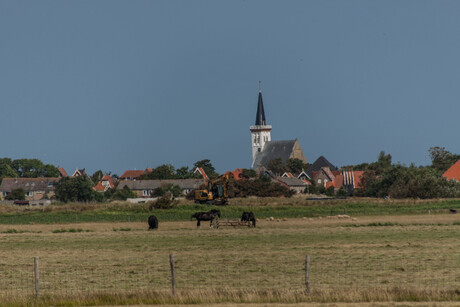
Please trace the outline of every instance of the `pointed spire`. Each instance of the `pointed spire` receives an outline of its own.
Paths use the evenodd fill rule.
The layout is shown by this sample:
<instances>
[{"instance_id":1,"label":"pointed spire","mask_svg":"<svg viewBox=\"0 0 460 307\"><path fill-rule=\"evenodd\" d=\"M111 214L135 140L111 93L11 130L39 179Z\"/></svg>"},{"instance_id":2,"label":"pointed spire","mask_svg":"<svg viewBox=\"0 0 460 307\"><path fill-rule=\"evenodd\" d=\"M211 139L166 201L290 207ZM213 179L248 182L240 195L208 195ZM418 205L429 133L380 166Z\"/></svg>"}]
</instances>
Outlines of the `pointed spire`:
<instances>
[{"instance_id":1,"label":"pointed spire","mask_svg":"<svg viewBox=\"0 0 460 307\"><path fill-rule=\"evenodd\" d=\"M258 104L256 118L255 125L266 125L266 121L265 116L263 102L260 84L260 80L259 83L259 89Z\"/></svg>"}]
</instances>

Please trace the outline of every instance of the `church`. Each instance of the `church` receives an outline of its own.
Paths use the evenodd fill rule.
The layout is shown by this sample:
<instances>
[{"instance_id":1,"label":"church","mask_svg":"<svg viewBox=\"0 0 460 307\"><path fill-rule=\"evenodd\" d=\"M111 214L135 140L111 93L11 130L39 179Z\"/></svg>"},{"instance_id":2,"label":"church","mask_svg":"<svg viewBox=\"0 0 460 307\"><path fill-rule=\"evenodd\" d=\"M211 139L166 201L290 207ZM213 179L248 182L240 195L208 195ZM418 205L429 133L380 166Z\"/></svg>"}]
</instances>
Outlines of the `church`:
<instances>
[{"instance_id":1,"label":"church","mask_svg":"<svg viewBox=\"0 0 460 307\"><path fill-rule=\"evenodd\" d=\"M272 160L280 158L284 164L288 159L292 159L296 158L302 160L305 164L307 161L301 147L297 139L291 140L271 141L271 135L272 125L267 125L266 121L262 96L261 89L259 89L258 101L255 125L250 126L252 145L252 169L256 169L260 167L265 167Z\"/></svg>"}]
</instances>

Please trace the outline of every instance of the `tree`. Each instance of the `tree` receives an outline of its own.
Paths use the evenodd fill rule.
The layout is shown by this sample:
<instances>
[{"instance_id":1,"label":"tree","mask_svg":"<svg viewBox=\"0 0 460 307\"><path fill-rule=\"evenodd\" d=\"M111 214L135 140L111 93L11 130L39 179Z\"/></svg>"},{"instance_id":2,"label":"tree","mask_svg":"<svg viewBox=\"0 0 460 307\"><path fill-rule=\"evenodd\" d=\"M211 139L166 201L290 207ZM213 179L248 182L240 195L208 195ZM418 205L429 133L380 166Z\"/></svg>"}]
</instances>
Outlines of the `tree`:
<instances>
[{"instance_id":1,"label":"tree","mask_svg":"<svg viewBox=\"0 0 460 307\"><path fill-rule=\"evenodd\" d=\"M248 178L253 178L257 177L257 174L255 170L251 169L243 169L241 173L241 177L243 178L250 179Z\"/></svg>"},{"instance_id":2,"label":"tree","mask_svg":"<svg viewBox=\"0 0 460 307\"><path fill-rule=\"evenodd\" d=\"M269 161L266 166L267 168L268 169L274 173L279 176L286 171L286 167L283 163L281 158L276 158L274 159Z\"/></svg>"},{"instance_id":3,"label":"tree","mask_svg":"<svg viewBox=\"0 0 460 307\"><path fill-rule=\"evenodd\" d=\"M102 171L103 170L99 170L92 174L91 179L94 185L98 184L102 179L104 175Z\"/></svg>"},{"instance_id":4,"label":"tree","mask_svg":"<svg viewBox=\"0 0 460 307\"><path fill-rule=\"evenodd\" d=\"M457 161L460 159L460 155L456 154L454 154L448 151L443 147L432 147L428 149L432 163L432 167L442 173L443 173Z\"/></svg>"},{"instance_id":5,"label":"tree","mask_svg":"<svg viewBox=\"0 0 460 307\"><path fill-rule=\"evenodd\" d=\"M174 197L178 197L182 195L182 190L179 186L171 184L165 184L153 190L151 194L154 197L160 197L166 195L167 193L171 193Z\"/></svg>"},{"instance_id":6,"label":"tree","mask_svg":"<svg viewBox=\"0 0 460 307\"><path fill-rule=\"evenodd\" d=\"M129 187L125 185L121 190L117 190L110 195L110 198L116 200L125 200L128 198L135 198L136 196L136 195ZM106 193L110 191L110 190L106 192Z\"/></svg>"},{"instance_id":7,"label":"tree","mask_svg":"<svg viewBox=\"0 0 460 307\"><path fill-rule=\"evenodd\" d=\"M305 163L301 160L297 158L292 158L294 159L288 159L286 163L286 167L288 171L294 174L300 174L302 171L307 169L310 165L311 164Z\"/></svg>"},{"instance_id":8,"label":"tree","mask_svg":"<svg viewBox=\"0 0 460 307\"><path fill-rule=\"evenodd\" d=\"M333 196L335 195L334 188L335 187L331 186L329 187L325 190L325 194L328 196Z\"/></svg>"},{"instance_id":9,"label":"tree","mask_svg":"<svg viewBox=\"0 0 460 307\"><path fill-rule=\"evenodd\" d=\"M6 177L14 178L19 176L18 172L12 167L12 160L9 158L3 158L1 159L0 160L0 179L2 179Z\"/></svg>"},{"instance_id":10,"label":"tree","mask_svg":"<svg viewBox=\"0 0 460 307\"><path fill-rule=\"evenodd\" d=\"M197 161L194 165L194 169L198 168L202 168L210 179L213 179L218 177L219 175L215 170L210 160L209 159L205 159L203 160Z\"/></svg>"},{"instance_id":11,"label":"tree","mask_svg":"<svg viewBox=\"0 0 460 307\"><path fill-rule=\"evenodd\" d=\"M57 199L63 202L76 201L83 202L87 202L95 199L96 196L94 194L99 193L92 190L93 182L86 176L80 176L78 177L66 177L57 182L55 186L55 194Z\"/></svg>"},{"instance_id":12,"label":"tree","mask_svg":"<svg viewBox=\"0 0 460 307\"><path fill-rule=\"evenodd\" d=\"M260 178L253 180L238 180L230 179L228 187L228 194L230 198L237 197L246 197L250 196L267 197L281 197L279 196L291 197L295 192L278 183L272 181L270 177L266 176L261 176Z\"/></svg>"},{"instance_id":13,"label":"tree","mask_svg":"<svg viewBox=\"0 0 460 307\"><path fill-rule=\"evenodd\" d=\"M25 200L25 190L21 188L17 189L12 190L10 193L9 192L5 198L7 199L5 200Z\"/></svg>"},{"instance_id":14,"label":"tree","mask_svg":"<svg viewBox=\"0 0 460 307\"><path fill-rule=\"evenodd\" d=\"M175 167L169 164L163 164L152 170L152 172L149 172L140 176L140 179L175 179Z\"/></svg>"},{"instance_id":15,"label":"tree","mask_svg":"<svg viewBox=\"0 0 460 307\"><path fill-rule=\"evenodd\" d=\"M12 168L16 171L19 177L31 178L44 177L58 177L59 173L58 169L54 166L49 164L45 165L43 162L38 159L20 159L14 160L11 164Z\"/></svg>"},{"instance_id":16,"label":"tree","mask_svg":"<svg viewBox=\"0 0 460 307\"><path fill-rule=\"evenodd\" d=\"M176 177L180 179L186 179L191 177L191 172L187 166L184 166L176 170Z\"/></svg>"}]
</instances>

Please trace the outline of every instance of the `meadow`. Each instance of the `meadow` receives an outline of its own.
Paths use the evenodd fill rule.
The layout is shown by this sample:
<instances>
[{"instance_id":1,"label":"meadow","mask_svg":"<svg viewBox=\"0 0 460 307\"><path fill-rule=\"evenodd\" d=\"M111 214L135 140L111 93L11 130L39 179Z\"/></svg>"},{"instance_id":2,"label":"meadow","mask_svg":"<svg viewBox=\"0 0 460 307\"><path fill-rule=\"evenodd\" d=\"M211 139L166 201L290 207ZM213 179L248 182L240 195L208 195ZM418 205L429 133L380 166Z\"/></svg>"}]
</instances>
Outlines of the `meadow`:
<instances>
[{"instance_id":1,"label":"meadow","mask_svg":"<svg viewBox=\"0 0 460 307\"><path fill-rule=\"evenodd\" d=\"M158 231L148 231L145 217L149 214L142 205L118 210L132 216L143 217L143 221L121 219L108 222L97 219L86 223L80 214L79 221L67 221L60 223L44 218L42 223L27 221L0 224L0 306L96 305L151 304L290 303L323 302L327 303L390 302L460 302L460 215L448 214L448 208L455 207L456 202L383 203L381 207L392 212L384 213L365 204L368 214L355 215L349 212L364 206L347 203L346 209L353 219L326 218L332 209L343 215L344 202L305 206L300 200L300 204L257 204L251 208L259 217L258 228L229 228L211 229L206 222L197 230L196 223L188 220L189 211L180 207L168 213L156 213L161 219ZM78 209L64 205L59 208L26 209L4 208L1 216L40 215L47 216L68 211L72 217ZM40 298L34 298L33 261L34 256L39 256L40 272ZM95 212L114 212L114 205L80 205L79 214ZM172 295L169 255L174 254L176 273L176 295ZM305 291L305 256L310 254L310 294ZM237 216L246 206L222 207L225 217ZM276 221L266 221L268 216L274 216ZM191 212L202 207L191 205ZM412 214L401 214L409 209ZM424 208L415 210L416 205Z\"/></svg>"},{"instance_id":2,"label":"meadow","mask_svg":"<svg viewBox=\"0 0 460 307\"><path fill-rule=\"evenodd\" d=\"M260 198L254 197L230 199L230 205L219 207L195 204L191 201L183 199L178 200L175 209L161 209L149 210L149 204L132 204L124 202L108 203L79 203L55 204L47 206L36 206L32 207L26 206L0 205L0 224L18 225L23 224L54 224L100 222L129 222L136 221L141 222L146 221L149 215L154 214L162 221L187 221L193 213L199 211L207 211L211 209L219 209L226 218L239 218L243 211L253 211L258 218L274 217L279 218L325 217L329 215L346 214L355 216L396 215L442 214L448 213L450 209L460 209L460 199L442 199L420 200L408 199L404 200L355 198L332 200L306 200L305 194L290 198Z\"/></svg>"}]
</instances>

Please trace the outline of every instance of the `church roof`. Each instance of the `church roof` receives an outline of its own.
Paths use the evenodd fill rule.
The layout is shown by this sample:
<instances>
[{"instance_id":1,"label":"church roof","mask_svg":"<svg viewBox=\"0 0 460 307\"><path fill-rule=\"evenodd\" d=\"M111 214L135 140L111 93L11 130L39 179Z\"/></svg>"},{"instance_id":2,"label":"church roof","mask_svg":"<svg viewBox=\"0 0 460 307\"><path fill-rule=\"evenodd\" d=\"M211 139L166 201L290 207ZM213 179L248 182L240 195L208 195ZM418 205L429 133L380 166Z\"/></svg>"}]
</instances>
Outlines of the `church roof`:
<instances>
[{"instance_id":1,"label":"church roof","mask_svg":"<svg viewBox=\"0 0 460 307\"><path fill-rule=\"evenodd\" d=\"M259 91L258 102L257 112L256 117L255 125L266 125L266 121L265 116L263 102L261 91Z\"/></svg>"},{"instance_id":2,"label":"church roof","mask_svg":"<svg viewBox=\"0 0 460 307\"><path fill-rule=\"evenodd\" d=\"M329 167L330 171L337 171L337 168L327 160L324 156L320 156L306 171L306 174L311 178L313 178L313 174L314 172L318 172L321 168L325 167Z\"/></svg>"},{"instance_id":3,"label":"church roof","mask_svg":"<svg viewBox=\"0 0 460 307\"><path fill-rule=\"evenodd\" d=\"M282 162L284 163L291 157L295 144L297 140L285 140L281 141L270 141L266 143L261 153L257 153L253 166L255 169L259 165L266 165L270 161L281 157Z\"/></svg>"}]
</instances>

